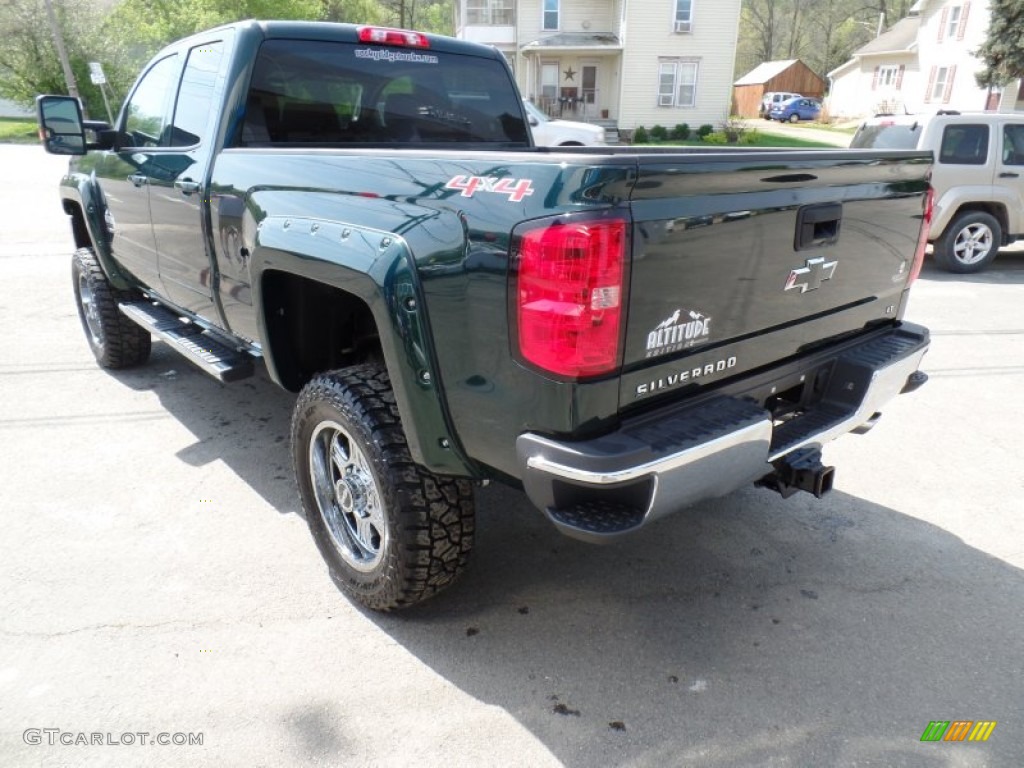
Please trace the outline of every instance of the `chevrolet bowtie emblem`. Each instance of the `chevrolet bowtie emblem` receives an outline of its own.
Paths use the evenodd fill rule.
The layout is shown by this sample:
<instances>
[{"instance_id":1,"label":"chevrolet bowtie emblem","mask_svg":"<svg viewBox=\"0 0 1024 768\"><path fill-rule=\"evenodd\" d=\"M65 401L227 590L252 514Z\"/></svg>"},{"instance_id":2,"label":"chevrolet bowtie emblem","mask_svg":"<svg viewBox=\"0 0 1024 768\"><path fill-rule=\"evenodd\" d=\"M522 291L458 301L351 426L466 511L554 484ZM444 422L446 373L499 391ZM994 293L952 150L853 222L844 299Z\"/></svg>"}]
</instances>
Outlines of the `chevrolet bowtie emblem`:
<instances>
[{"instance_id":1,"label":"chevrolet bowtie emblem","mask_svg":"<svg viewBox=\"0 0 1024 768\"><path fill-rule=\"evenodd\" d=\"M803 267L796 268L791 271L785 285L784 290L799 289L801 293L818 289L822 282L832 278L838 262L834 261L827 262L823 257L808 259Z\"/></svg>"}]
</instances>

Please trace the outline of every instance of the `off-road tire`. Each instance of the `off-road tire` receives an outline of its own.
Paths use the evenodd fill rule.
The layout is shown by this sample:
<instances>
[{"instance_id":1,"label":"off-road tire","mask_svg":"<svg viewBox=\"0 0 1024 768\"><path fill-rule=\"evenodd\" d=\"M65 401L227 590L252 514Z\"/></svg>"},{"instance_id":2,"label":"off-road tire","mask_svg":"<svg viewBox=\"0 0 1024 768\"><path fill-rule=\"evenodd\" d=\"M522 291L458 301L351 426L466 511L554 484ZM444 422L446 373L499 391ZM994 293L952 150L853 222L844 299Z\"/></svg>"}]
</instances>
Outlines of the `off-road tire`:
<instances>
[{"instance_id":1,"label":"off-road tire","mask_svg":"<svg viewBox=\"0 0 1024 768\"><path fill-rule=\"evenodd\" d=\"M957 215L948 225L940 238L934 243L933 254L935 261L941 268L954 273L964 274L977 272L983 269L995 258L1002 243L1002 228L998 220L990 214L980 211L969 211ZM972 238L988 245L987 249L980 253L975 244L970 242Z\"/></svg>"},{"instance_id":2,"label":"off-road tire","mask_svg":"<svg viewBox=\"0 0 1024 768\"><path fill-rule=\"evenodd\" d=\"M139 296L133 292L120 290L110 284L91 248L79 248L74 254L72 260L72 273L74 294L80 320L92 353L100 366L109 369L120 369L140 365L148 360L151 350L151 334L120 313L118 302L138 300Z\"/></svg>"},{"instance_id":3,"label":"off-road tire","mask_svg":"<svg viewBox=\"0 0 1024 768\"><path fill-rule=\"evenodd\" d=\"M316 375L301 391L293 412L291 439L294 471L308 526L335 582L348 596L371 610L386 611L409 606L428 598L453 583L466 567L474 537L475 515L472 484L464 479L434 475L412 461L386 369L376 362ZM320 478L319 497L314 477Z\"/></svg>"}]
</instances>

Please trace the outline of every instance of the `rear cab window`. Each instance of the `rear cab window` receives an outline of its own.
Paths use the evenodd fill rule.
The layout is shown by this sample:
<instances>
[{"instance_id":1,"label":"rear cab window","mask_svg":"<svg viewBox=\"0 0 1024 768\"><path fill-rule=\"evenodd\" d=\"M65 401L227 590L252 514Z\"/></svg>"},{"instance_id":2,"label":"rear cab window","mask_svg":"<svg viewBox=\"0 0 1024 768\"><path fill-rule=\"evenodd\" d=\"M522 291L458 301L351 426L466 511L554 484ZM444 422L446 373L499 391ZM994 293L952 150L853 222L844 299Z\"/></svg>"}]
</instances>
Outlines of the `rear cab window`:
<instances>
[{"instance_id":1,"label":"rear cab window","mask_svg":"<svg viewBox=\"0 0 1024 768\"><path fill-rule=\"evenodd\" d=\"M861 125L850 144L850 148L861 149L916 149L922 133L922 127L921 123L899 124L894 122L871 125Z\"/></svg>"},{"instance_id":2,"label":"rear cab window","mask_svg":"<svg viewBox=\"0 0 1024 768\"><path fill-rule=\"evenodd\" d=\"M357 145L407 143L455 143L493 148L516 148L529 146L529 137L516 90L502 61L431 50L406 50L355 43L273 39L263 42L256 61L246 101L244 117L236 141L236 146L317 145Z\"/></svg>"}]
</instances>

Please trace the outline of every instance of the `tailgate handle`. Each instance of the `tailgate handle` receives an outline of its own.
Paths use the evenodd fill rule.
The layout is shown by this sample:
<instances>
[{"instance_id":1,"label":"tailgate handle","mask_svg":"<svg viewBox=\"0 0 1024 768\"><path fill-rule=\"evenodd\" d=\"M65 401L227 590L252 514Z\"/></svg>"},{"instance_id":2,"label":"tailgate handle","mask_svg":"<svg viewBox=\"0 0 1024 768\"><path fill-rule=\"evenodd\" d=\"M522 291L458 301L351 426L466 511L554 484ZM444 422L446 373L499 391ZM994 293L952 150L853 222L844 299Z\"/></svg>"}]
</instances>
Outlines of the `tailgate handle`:
<instances>
[{"instance_id":1,"label":"tailgate handle","mask_svg":"<svg viewBox=\"0 0 1024 768\"><path fill-rule=\"evenodd\" d=\"M828 203L804 206L799 209L797 213L794 247L797 251L813 248L833 245L838 241L842 214L842 203Z\"/></svg>"}]
</instances>

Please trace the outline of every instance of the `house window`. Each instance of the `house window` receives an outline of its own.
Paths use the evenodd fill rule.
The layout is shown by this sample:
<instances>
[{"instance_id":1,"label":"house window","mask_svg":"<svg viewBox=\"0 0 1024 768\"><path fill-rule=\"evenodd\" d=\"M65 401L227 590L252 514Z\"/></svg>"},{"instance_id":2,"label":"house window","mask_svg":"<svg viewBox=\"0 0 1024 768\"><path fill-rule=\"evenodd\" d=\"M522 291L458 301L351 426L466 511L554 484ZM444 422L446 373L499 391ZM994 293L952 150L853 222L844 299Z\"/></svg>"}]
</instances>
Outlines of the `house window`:
<instances>
[{"instance_id":1,"label":"house window","mask_svg":"<svg viewBox=\"0 0 1024 768\"><path fill-rule=\"evenodd\" d=\"M543 0L543 30L558 30L560 21L560 0Z\"/></svg>"},{"instance_id":2,"label":"house window","mask_svg":"<svg viewBox=\"0 0 1024 768\"><path fill-rule=\"evenodd\" d=\"M953 38L957 37L961 18L962 10L962 6L953 6L948 9L945 38Z\"/></svg>"},{"instance_id":3,"label":"house window","mask_svg":"<svg viewBox=\"0 0 1024 768\"><path fill-rule=\"evenodd\" d=\"M692 31L693 0L675 0L674 29L675 33L687 33Z\"/></svg>"},{"instance_id":4,"label":"house window","mask_svg":"<svg viewBox=\"0 0 1024 768\"><path fill-rule=\"evenodd\" d=\"M934 77L928 95L928 101L938 101L943 102L948 101L948 95L952 85L952 67L937 67L934 71Z\"/></svg>"},{"instance_id":5,"label":"house window","mask_svg":"<svg viewBox=\"0 0 1024 768\"><path fill-rule=\"evenodd\" d=\"M965 37L966 27L971 2L963 2L962 4L943 7L939 21L937 38L939 43L952 39L961 40Z\"/></svg>"},{"instance_id":6,"label":"house window","mask_svg":"<svg viewBox=\"0 0 1024 768\"><path fill-rule=\"evenodd\" d=\"M896 86L899 71L899 67L894 65L882 66L879 69L877 84L878 88L892 88Z\"/></svg>"},{"instance_id":7,"label":"house window","mask_svg":"<svg viewBox=\"0 0 1024 768\"><path fill-rule=\"evenodd\" d=\"M692 61L662 61L659 65L659 77L658 106L673 107L691 107L696 105L696 86L698 67L698 62Z\"/></svg>"},{"instance_id":8,"label":"house window","mask_svg":"<svg viewBox=\"0 0 1024 768\"><path fill-rule=\"evenodd\" d=\"M514 26L514 0L467 0L467 25Z\"/></svg>"}]
</instances>

